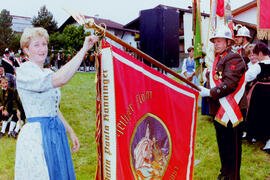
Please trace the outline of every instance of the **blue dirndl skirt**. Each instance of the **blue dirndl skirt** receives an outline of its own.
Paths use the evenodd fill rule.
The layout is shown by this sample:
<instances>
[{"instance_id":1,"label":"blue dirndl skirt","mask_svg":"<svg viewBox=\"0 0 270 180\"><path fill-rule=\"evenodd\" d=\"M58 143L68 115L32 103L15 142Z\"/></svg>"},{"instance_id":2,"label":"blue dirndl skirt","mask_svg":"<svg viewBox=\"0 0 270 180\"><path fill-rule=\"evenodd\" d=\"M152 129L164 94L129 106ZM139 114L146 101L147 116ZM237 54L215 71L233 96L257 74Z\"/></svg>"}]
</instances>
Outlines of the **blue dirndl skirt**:
<instances>
[{"instance_id":1,"label":"blue dirndl skirt","mask_svg":"<svg viewBox=\"0 0 270 180\"><path fill-rule=\"evenodd\" d=\"M28 123L35 122L40 122L42 134L42 143L47 166L49 174L50 180L75 180L76 178L74 169L72 161L71 153L66 132L65 128L62 122L57 115L54 117L40 117L28 118Z\"/></svg>"}]
</instances>

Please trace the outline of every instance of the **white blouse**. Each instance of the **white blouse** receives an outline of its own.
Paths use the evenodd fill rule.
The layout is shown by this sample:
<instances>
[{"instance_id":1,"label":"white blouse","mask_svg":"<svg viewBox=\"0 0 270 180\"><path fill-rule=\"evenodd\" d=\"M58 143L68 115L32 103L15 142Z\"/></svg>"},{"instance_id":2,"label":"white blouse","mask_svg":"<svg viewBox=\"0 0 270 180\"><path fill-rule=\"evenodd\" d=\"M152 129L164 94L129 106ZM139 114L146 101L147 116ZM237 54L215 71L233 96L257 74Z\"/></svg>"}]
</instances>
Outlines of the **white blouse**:
<instances>
[{"instance_id":1,"label":"white blouse","mask_svg":"<svg viewBox=\"0 0 270 180\"><path fill-rule=\"evenodd\" d=\"M253 81L261 71L261 68L259 64L257 63L255 64L251 66L250 66L245 75L245 81L248 82ZM270 59L265 60L259 62L261 63L268 64L270 64Z\"/></svg>"},{"instance_id":2,"label":"white blouse","mask_svg":"<svg viewBox=\"0 0 270 180\"><path fill-rule=\"evenodd\" d=\"M59 109L59 105L61 96L60 88L53 88L52 81L52 77L53 71L49 69L42 69L34 63L30 61L24 63L16 69L16 77L17 89L27 118L34 117L52 117L56 116Z\"/></svg>"}]
</instances>

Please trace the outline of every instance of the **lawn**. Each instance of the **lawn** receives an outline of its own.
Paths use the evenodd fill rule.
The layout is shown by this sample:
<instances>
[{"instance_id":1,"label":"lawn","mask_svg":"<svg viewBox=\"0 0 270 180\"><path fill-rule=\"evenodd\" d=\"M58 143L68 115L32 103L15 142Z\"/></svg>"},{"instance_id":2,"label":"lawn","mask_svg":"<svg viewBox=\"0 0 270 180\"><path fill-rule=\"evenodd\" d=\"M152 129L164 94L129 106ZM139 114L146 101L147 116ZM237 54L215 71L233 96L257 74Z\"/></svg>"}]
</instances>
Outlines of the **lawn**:
<instances>
[{"instance_id":1,"label":"lawn","mask_svg":"<svg viewBox=\"0 0 270 180\"><path fill-rule=\"evenodd\" d=\"M95 79L95 75L91 73L77 73L73 79L64 87L62 89L62 99L60 108L63 114L74 130L76 132L81 144L79 152L72 155L76 174L78 180L87 180L94 179L96 170L96 145L94 136L95 132L95 102L96 92L94 80ZM219 172L220 165L214 127L209 117L200 115L198 109L198 116L195 149L195 158L199 163L194 168L194 179L216 179ZM270 180L270 156L260 150L263 144L259 143L252 145L244 141L242 146L243 150L242 156L241 177L242 180ZM9 180L14 179L14 168L15 154L16 140L5 137L0 140L0 180Z\"/></svg>"}]
</instances>

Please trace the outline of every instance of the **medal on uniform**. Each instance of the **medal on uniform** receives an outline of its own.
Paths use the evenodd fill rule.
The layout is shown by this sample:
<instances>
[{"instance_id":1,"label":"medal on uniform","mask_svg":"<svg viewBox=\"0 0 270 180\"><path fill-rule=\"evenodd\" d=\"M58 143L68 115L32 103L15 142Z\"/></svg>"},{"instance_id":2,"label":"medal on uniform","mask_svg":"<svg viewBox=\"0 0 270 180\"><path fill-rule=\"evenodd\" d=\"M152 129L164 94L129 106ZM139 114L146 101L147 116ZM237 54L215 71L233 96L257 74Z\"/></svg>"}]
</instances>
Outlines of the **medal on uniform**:
<instances>
[{"instance_id":1,"label":"medal on uniform","mask_svg":"<svg viewBox=\"0 0 270 180\"><path fill-rule=\"evenodd\" d=\"M215 81L216 80L220 79L219 78L219 77L216 73L214 76Z\"/></svg>"},{"instance_id":2,"label":"medal on uniform","mask_svg":"<svg viewBox=\"0 0 270 180\"><path fill-rule=\"evenodd\" d=\"M219 79L222 79L222 72L218 72L219 76Z\"/></svg>"}]
</instances>

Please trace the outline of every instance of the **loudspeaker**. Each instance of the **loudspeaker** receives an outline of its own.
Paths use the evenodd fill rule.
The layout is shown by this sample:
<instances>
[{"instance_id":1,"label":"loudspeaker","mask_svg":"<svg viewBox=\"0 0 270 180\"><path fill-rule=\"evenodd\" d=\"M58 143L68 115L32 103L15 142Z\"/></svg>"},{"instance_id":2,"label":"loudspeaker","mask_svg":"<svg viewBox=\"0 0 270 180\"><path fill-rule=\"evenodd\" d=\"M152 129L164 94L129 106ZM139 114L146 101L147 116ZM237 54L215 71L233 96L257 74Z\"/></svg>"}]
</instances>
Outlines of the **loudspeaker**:
<instances>
[{"instance_id":1,"label":"loudspeaker","mask_svg":"<svg viewBox=\"0 0 270 180\"><path fill-rule=\"evenodd\" d=\"M149 55L163 64L169 67L179 67L179 14L176 10L172 9L158 8L151 9L140 11L140 46L142 51Z\"/></svg>"}]
</instances>

